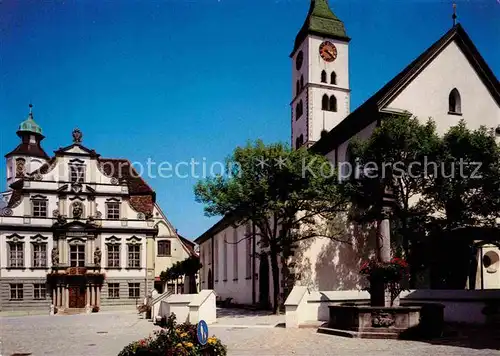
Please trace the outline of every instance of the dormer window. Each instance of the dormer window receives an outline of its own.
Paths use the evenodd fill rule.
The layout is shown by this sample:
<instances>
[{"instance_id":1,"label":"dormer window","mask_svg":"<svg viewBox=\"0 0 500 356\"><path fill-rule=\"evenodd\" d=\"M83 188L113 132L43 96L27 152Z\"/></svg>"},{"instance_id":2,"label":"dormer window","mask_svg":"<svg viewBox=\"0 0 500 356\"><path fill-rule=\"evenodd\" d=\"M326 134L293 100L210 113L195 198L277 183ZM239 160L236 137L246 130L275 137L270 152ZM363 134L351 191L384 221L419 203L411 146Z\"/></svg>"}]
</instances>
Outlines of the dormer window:
<instances>
[{"instance_id":1,"label":"dormer window","mask_svg":"<svg viewBox=\"0 0 500 356\"><path fill-rule=\"evenodd\" d=\"M70 182L75 183L82 183L84 182L85 174L85 166L81 165L72 164L69 166L70 178Z\"/></svg>"},{"instance_id":2,"label":"dormer window","mask_svg":"<svg viewBox=\"0 0 500 356\"><path fill-rule=\"evenodd\" d=\"M118 202L107 202L106 205L106 217L107 219L116 220L120 219L120 203Z\"/></svg>"},{"instance_id":3,"label":"dormer window","mask_svg":"<svg viewBox=\"0 0 500 356\"><path fill-rule=\"evenodd\" d=\"M461 99L459 91L455 88L450 92L449 97L449 114L456 114L461 115Z\"/></svg>"}]
</instances>

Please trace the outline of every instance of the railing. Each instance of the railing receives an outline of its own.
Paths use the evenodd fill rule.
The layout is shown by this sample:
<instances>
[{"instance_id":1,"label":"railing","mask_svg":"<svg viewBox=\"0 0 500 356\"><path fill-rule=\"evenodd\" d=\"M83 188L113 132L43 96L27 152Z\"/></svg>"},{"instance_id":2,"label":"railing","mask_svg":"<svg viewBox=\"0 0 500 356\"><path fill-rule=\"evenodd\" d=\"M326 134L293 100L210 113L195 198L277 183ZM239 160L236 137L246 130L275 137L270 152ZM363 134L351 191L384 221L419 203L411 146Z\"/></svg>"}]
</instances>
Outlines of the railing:
<instances>
[{"instance_id":1,"label":"railing","mask_svg":"<svg viewBox=\"0 0 500 356\"><path fill-rule=\"evenodd\" d=\"M153 321L153 322L157 322L156 317L157 317L160 310L161 301L167 299L171 294L172 296L173 292L168 290L167 291L157 296L148 303L151 308L151 317Z\"/></svg>"}]
</instances>

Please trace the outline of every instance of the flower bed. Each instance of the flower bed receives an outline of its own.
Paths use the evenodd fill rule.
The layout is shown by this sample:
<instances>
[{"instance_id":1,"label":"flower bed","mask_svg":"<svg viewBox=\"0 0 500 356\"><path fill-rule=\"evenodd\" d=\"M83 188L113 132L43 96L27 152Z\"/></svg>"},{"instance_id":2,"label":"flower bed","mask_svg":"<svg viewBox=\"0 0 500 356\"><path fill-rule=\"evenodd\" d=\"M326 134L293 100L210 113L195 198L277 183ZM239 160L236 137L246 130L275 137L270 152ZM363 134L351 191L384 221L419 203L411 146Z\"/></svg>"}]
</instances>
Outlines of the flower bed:
<instances>
[{"instance_id":1,"label":"flower bed","mask_svg":"<svg viewBox=\"0 0 500 356\"><path fill-rule=\"evenodd\" d=\"M162 330L155 332L154 336L149 337L132 343L128 345L120 352L118 356L144 356L165 355L196 356L200 355L207 356L223 356L227 355L227 348L215 336L209 337L206 345L202 345L198 342L197 337L196 325L188 324L190 323L176 324L175 315L173 314L166 320L166 324Z\"/></svg>"}]
</instances>

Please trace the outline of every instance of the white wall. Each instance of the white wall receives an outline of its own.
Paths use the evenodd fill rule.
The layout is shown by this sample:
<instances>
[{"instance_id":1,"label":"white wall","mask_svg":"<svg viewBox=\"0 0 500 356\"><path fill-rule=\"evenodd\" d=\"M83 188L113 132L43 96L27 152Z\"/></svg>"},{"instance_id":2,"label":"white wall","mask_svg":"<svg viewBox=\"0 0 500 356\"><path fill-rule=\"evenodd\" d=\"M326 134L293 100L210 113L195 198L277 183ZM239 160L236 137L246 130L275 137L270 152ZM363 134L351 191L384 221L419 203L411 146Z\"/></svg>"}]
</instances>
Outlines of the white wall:
<instances>
[{"instance_id":1,"label":"white wall","mask_svg":"<svg viewBox=\"0 0 500 356\"><path fill-rule=\"evenodd\" d=\"M445 133L449 127L457 124L461 118L466 120L469 128L477 128L482 125L490 128L500 126L500 111L498 106L471 65L455 42L451 42L415 79L409 83L407 87L388 104L389 109L402 109L407 110L418 117L423 121L427 121L429 117L433 118L437 125L437 129L440 134ZM448 115L448 95L453 88L457 88L461 96L461 102L462 116Z\"/></svg>"}]
</instances>

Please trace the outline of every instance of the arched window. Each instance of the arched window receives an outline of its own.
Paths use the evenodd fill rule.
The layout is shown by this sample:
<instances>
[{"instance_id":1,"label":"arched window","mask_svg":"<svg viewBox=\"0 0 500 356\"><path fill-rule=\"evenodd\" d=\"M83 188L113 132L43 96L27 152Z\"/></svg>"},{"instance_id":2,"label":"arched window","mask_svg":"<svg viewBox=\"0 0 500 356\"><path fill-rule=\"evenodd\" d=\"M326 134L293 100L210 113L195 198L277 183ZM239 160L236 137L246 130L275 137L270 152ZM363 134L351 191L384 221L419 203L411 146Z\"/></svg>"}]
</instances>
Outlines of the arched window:
<instances>
[{"instance_id":1,"label":"arched window","mask_svg":"<svg viewBox=\"0 0 500 356\"><path fill-rule=\"evenodd\" d=\"M322 110L327 110L325 111L329 110L329 106L328 108L329 103L329 99L327 94L324 94L322 98Z\"/></svg>"},{"instance_id":2,"label":"arched window","mask_svg":"<svg viewBox=\"0 0 500 356\"><path fill-rule=\"evenodd\" d=\"M301 75L300 82L300 88L302 89L304 86L304 80L303 75Z\"/></svg>"},{"instance_id":3,"label":"arched window","mask_svg":"<svg viewBox=\"0 0 500 356\"><path fill-rule=\"evenodd\" d=\"M330 84L334 84L335 86L337 83L336 78L336 74L333 70L330 77ZM326 77L325 80L326 82Z\"/></svg>"},{"instance_id":4,"label":"arched window","mask_svg":"<svg viewBox=\"0 0 500 356\"><path fill-rule=\"evenodd\" d=\"M297 120L302 116L303 112L303 103L301 99L296 105L296 120Z\"/></svg>"},{"instance_id":5,"label":"arched window","mask_svg":"<svg viewBox=\"0 0 500 356\"><path fill-rule=\"evenodd\" d=\"M321 73L321 81L322 83L326 83L327 81L327 74L325 70L324 69Z\"/></svg>"},{"instance_id":6,"label":"arched window","mask_svg":"<svg viewBox=\"0 0 500 356\"><path fill-rule=\"evenodd\" d=\"M303 145L304 141L304 138L302 133L299 137L299 147Z\"/></svg>"},{"instance_id":7,"label":"arched window","mask_svg":"<svg viewBox=\"0 0 500 356\"><path fill-rule=\"evenodd\" d=\"M298 94L300 90L300 84L298 79L296 82L296 91L295 95L299 95Z\"/></svg>"},{"instance_id":8,"label":"arched window","mask_svg":"<svg viewBox=\"0 0 500 356\"><path fill-rule=\"evenodd\" d=\"M296 140L295 144L295 148L298 149L300 146L299 141L299 137L297 137Z\"/></svg>"},{"instance_id":9,"label":"arched window","mask_svg":"<svg viewBox=\"0 0 500 356\"><path fill-rule=\"evenodd\" d=\"M449 97L449 113L461 114L461 98L459 93L457 89L455 88L450 92Z\"/></svg>"},{"instance_id":10,"label":"arched window","mask_svg":"<svg viewBox=\"0 0 500 356\"><path fill-rule=\"evenodd\" d=\"M335 96L333 95L332 95L329 100L329 110L332 111L336 112L337 110L337 100Z\"/></svg>"}]
</instances>

